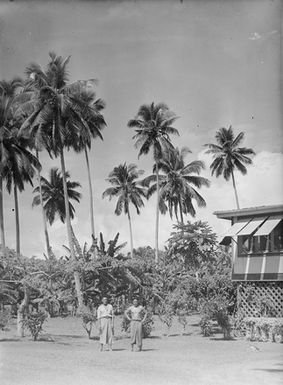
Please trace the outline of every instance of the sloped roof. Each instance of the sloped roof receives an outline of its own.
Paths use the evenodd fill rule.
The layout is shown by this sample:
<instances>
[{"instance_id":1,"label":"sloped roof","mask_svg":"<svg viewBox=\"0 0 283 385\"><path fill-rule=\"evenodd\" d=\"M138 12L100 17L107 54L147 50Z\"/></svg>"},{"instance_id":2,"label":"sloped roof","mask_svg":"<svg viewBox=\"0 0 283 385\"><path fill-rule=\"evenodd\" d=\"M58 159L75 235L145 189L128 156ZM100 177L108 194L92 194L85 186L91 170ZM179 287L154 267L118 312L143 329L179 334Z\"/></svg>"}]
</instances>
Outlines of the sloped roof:
<instances>
[{"instance_id":1,"label":"sloped roof","mask_svg":"<svg viewBox=\"0 0 283 385\"><path fill-rule=\"evenodd\" d=\"M246 208L231 210L219 211L215 211L213 214L222 219L226 219L230 220L235 217L241 217L257 215L266 215L279 214L283 214L283 204L282 204L277 205L261 206Z\"/></svg>"}]
</instances>

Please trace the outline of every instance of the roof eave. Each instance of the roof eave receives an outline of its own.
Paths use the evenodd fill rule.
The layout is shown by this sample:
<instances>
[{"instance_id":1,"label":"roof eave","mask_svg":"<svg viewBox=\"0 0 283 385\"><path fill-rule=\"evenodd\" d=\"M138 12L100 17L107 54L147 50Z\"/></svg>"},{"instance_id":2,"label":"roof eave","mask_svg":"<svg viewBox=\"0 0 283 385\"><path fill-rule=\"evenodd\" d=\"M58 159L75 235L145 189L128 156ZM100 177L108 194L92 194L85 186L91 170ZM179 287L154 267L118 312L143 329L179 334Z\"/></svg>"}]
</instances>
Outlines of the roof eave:
<instances>
[{"instance_id":1,"label":"roof eave","mask_svg":"<svg viewBox=\"0 0 283 385\"><path fill-rule=\"evenodd\" d=\"M231 220L232 218L245 216L260 215L262 215L283 214L283 206L282 204L280 205L265 206L246 208L233 210L219 211L215 211L213 214L217 216L217 218Z\"/></svg>"}]
</instances>

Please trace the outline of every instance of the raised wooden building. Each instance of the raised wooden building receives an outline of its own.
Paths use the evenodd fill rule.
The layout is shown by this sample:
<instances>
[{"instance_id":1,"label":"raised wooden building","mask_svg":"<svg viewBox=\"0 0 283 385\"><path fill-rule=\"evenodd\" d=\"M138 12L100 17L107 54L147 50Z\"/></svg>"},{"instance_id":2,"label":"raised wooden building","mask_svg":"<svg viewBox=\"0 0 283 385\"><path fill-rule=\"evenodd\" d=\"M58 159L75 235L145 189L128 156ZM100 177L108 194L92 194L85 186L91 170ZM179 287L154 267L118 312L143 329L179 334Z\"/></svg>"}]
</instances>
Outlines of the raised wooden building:
<instances>
[{"instance_id":1,"label":"raised wooden building","mask_svg":"<svg viewBox=\"0 0 283 385\"><path fill-rule=\"evenodd\" d=\"M218 211L213 213L219 218L232 222L220 241L220 244L227 247L231 247L232 255L232 280L237 281L238 283L241 310L248 316L256 316L258 311L253 302L249 300L251 286L256 290L259 296L269 300L272 304L273 314L279 317L283 317L283 205L275 205L224 211Z\"/></svg>"}]
</instances>

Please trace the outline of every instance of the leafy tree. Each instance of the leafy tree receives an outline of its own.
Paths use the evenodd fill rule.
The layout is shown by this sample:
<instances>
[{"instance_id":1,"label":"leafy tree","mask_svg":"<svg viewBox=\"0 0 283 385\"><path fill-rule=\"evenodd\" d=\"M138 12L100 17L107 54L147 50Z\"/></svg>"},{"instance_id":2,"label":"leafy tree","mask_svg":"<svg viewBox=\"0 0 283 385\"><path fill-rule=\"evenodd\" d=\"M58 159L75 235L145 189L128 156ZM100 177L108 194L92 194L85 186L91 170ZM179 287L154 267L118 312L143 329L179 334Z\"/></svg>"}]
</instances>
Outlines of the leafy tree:
<instances>
[{"instance_id":1,"label":"leafy tree","mask_svg":"<svg viewBox=\"0 0 283 385\"><path fill-rule=\"evenodd\" d=\"M58 215L61 221L64 223L66 218L66 214L64 197L63 184L63 180L62 176L60 172L57 168L51 168L49 176L49 180L48 180L41 176L41 181L42 197L47 220L49 221L50 225L52 225L55 219L55 216ZM70 201L71 200L75 200L76 202L80 202L81 194L75 190L82 186L77 182L67 180L70 178L70 174L66 171L67 187L67 193L69 201L69 206L70 218L73 219L75 211L74 207ZM34 197L32 205L36 206L40 205L40 193ZM34 189L34 193L39 193L40 188L39 186Z\"/></svg>"},{"instance_id":2,"label":"leafy tree","mask_svg":"<svg viewBox=\"0 0 283 385\"><path fill-rule=\"evenodd\" d=\"M120 215L123 211L128 217L130 234L131 252L131 256L133 259L133 240L131 219L130 210L130 203L136 208L137 214L140 214L140 209L144 204L142 198L146 196L146 190L141 186L141 182L137 181L138 177L143 174L143 170L138 170L136 165L132 164L128 165L124 163L113 169L109 176L107 180L113 187L107 188L104 192L102 196L103 198L107 197L111 200L113 197L118 198L115 210L115 215Z\"/></svg>"},{"instance_id":3,"label":"leafy tree","mask_svg":"<svg viewBox=\"0 0 283 385\"><path fill-rule=\"evenodd\" d=\"M158 240L159 218L159 201L160 197L159 190L159 172L158 161L162 158L164 150L173 147L170 137L172 134L179 135L178 130L172 126L177 118L173 112L169 110L168 106L163 103L156 103L152 102L150 105L145 104L140 107L136 116L136 117L128 122L128 127L135 128L136 135L132 138L136 140L135 145L139 150L139 156L148 154L151 149L153 149L153 156L155 164L157 192L156 215L155 242L156 264L159 260L158 251Z\"/></svg>"},{"instance_id":4,"label":"leafy tree","mask_svg":"<svg viewBox=\"0 0 283 385\"><path fill-rule=\"evenodd\" d=\"M14 296L4 296L3 300L7 303L13 304L18 303L18 335L24 336L24 325L23 320L27 317L29 305L38 310L38 306L44 306L50 315L53 316L60 311L61 306L68 302L72 301L75 296L74 291L73 272L68 272L68 262L61 259L57 260L51 251L51 258L39 259L33 257L29 258L22 256L17 256L14 251L8 249L6 255L0 256L0 264L3 268L0 274L0 285L8 285Z\"/></svg>"},{"instance_id":5,"label":"leafy tree","mask_svg":"<svg viewBox=\"0 0 283 385\"><path fill-rule=\"evenodd\" d=\"M185 156L191 151L185 147L180 150L178 148L165 150L162 158L158 163L158 168L162 174L159 175L160 197L159 206L161 213L165 214L169 210L170 217L172 218L174 212L176 218L178 221L180 214L180 219L182 224L184 223L183 214L190 214L195 217L195 209L192 201L195 200L199 207L205 207L206 205L204 198L199 194L196 188L200 188L203 186L209 186L209 181L199 175L204 166L203 161L194 161L188 164L185 164ZM151 186L148 191L148 196L150 196L157 190L156 175L154 174L144 179L143 183L147 186L151 184ZM155 166L153 171L155 172Z\"/></svg>"},{"instance_id":6,"label":"leafy tree","mask_svg":"<svg viewBox=\"0 0 283 385\"><path fill-rule=\"evenodd\" d=\"M255 154L252 148L238 147L244 141L244 132L240 132L235 138L232 126L227 129L225 128L220 128L216 133L215 139L217 144L212 143L204 145L209 149L205 152L213 154L213 161L210 166L210 168L213 176L214 172L217 178L222 174L227 182L232 177L233 186L236 200L237 208L240 208L234 173L235 170L239 170L244 176L247 172L246 165L252 164L252 161L249 156Z\"/></svg>"},{"instance_id":7,"label":"leafy tree","mask_svg":"<svg viewBox=\"0 0 283 385\"><path fill-rule=\"evenodd\" d=\"M121 243L123 244L118 244L118 242L120 234L118 232L112 241L111 239L108 243L108 247L106 247L104 238L102 233L100 231L100 235L99 237L100 241L97 247L99 256L107 256L111 258L121 258L122 256L120 252L125 246L126 246L127 242Z\"/></svg>"},{"instance_id":8,"label":"leafy tree","mask_svg":"<svg viewBox=\"0 0 283 385\"><path fill-rule=\"evenodd\" d=\"M81 247L74 233L72 233L76 256L76 264L75 268L79 270L82 287L83 296L84 300L84 304L90 307L98 304L99 297L105 293L116 295L127 292L129 283L129 278L127 274L123 256L120 251L127 243L118 244L119 237L119 233L117 233L113 240L110 240L107 247L102 233L100 233L100 239L99 244L94 238L92 244L90 247L85 243L83 247ZM73 272L74 267L71 260L67 268L69 272ZM69 254L70 252L69 248L65 247Z\"/></svg>"},{"instance_id":9,"label":"leafy tree","mask_svg":"<svg viewBox=\"0 0 283 385\"><path fill-rule=\"evenodd\" d=\"M199 221L191 224L188 220L187 224L179 224L172 226L176 231L172 232L168 242L168 256L173 259L176 259L197 276L203 264L207 264L210 259L213 258L216 247L216 235L211 229L207 223Z\"/></svg>"}]
</instances>

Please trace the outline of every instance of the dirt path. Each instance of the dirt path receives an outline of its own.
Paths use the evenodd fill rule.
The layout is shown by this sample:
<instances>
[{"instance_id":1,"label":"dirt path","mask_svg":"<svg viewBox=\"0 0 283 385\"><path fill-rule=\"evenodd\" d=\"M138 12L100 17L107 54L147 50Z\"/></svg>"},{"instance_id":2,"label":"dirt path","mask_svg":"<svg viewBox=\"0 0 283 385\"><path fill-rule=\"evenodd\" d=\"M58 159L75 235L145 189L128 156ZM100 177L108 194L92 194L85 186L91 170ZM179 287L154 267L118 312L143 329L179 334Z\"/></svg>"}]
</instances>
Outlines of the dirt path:
<instances>
[{"instance_id":1,"label":"dirt path","mask_svg":"<svg viewBox=\"0 0 283 385\"><path fill-rule=\"evenodd\" d=\"M71 385L75 384L94 385L114 384L119 385L131 384L140 385L220 385L225 384L257 385L270 385L282 383L283 377L283 363L282 344L260 343L250 343L244 340L224 341L219 334L214 339L201 337L199 330L195 325L195 319L191 319L188 329L188 334L183 336L177 335L178 326L172 329L173 336L167 337L161 337L161 328L157 325L152 338L144 340L144 352L129 352L129 341L116 326L117 336L113 352L98 352L99 345L96 340L88 340L81 329L78 319L55 319L49 320L45 339L52 337L49 341L39 341L34 343L27 337L19 341L14 337L13 330L7 334L2 334L0 338L1 365L0 372L0 379L1 385Z\"/></svg>"}]
</instances>

